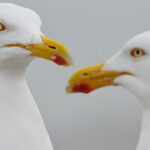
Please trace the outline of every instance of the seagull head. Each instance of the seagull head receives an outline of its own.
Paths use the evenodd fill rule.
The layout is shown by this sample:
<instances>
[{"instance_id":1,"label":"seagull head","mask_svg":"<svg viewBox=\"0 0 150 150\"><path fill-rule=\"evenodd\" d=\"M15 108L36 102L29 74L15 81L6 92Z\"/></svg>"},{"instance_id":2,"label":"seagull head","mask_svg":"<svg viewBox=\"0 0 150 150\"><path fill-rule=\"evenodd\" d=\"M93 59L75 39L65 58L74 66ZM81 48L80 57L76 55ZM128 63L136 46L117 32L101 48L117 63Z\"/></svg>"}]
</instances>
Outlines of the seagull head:
<instances>
[{"instance_id":1,"label":"seagull head","mask_svg":"<svg viewBox=\"0 0 150 150\"><path fill-rule=\"evenodd\" d=\"M72 65L72 61L69 50L62 44L51 39L46 37L42 32L41 29L41 25L42 23L40 18L33 10L12 4L6 3L0 3L0 65L2 65L10 63L23 61L30 60L36 57L38 57L46 59L51 61L59 65L67 66Z\"/></svg>"},{"instance_id":2,"label":"seagull head","mask_svg":"<svg viewBox=\"0 0 150 150\"><path fill-rule=\"evenodd\" d=\"M139 35L138 35L130 40L122 47L120 51L107 61L96 65L87 67L78 71L72 75L72 76L68 82L68 84L66 88L67 93L73 93L77 92L88 93L99 88L106 86L112 86L110 85L116 86L120 85L126 88L139 97L144 96L149 93L150 85L150 32L146 32Z\"/></svg>"}]
</instances>

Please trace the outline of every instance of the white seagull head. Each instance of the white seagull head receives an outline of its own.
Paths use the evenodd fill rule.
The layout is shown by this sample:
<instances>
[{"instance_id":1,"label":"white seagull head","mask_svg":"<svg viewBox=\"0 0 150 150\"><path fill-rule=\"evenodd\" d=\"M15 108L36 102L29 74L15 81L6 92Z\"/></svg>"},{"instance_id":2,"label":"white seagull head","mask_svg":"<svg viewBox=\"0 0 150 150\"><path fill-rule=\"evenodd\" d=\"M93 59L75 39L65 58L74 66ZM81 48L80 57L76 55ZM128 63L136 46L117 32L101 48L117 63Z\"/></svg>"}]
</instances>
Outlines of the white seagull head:
<instances>
[{"instance_id":1,"label":"white seagull head","mask_svg":"<svg viewBox=\"0 0 150 150\"><path fill-rule=\"evenodd\" d=\"M41 25L42 23L40 18L33 10L12 4L6 3L0 3L0 66L6 66L3 64L7 64L7 65L11 63L24 61L28 60L32 60L33 58L38 57L44 58L52 61L59 65L68 66L72 64L70 53L64 45L60 43L46 37L41 31Z\"/></svg>"},{"instance_id":2,"label":"white seagull head","mask_svg":"<svg viewBox=\"0 0 150 150\"><path fill-rule=\"evenodd\" d=\"M141 98L145 97L145 96L150 94L150 90L149 92L150 86L150 33L149 31L138 35L127 42L121 49L121 50L110 59L104 63L82 69L73 74L68 83L66 90L68 93L79 92L88 93L96 89L106 86L115 85L115 86L119 85L125 87L137 96Z\"/></svg>"}]
</instances>

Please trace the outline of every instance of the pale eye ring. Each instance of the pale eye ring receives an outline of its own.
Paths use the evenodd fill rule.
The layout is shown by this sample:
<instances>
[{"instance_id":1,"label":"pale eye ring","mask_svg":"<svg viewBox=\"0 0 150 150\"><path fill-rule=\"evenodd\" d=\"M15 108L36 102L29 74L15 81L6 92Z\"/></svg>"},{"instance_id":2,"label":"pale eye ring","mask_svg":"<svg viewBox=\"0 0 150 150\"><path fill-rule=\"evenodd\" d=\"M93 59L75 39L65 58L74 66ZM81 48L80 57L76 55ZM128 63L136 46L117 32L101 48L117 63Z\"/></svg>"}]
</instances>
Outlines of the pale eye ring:
<instances>
[{"instance_id":1,"label":"pale eye ring","mask_svg":"<svg viewBox=\"0 0 150 150\"><path fill-rule=\"evenodd\" d=\"M0 32L5 30L6 28L6 26L2 23L0 21Z\"/></svg>"},{"instance_id":2,"label":"pale eye ring","mask_svg":"<svg viewBox=\"0 0 150 150\"><path fill-rule=\"evenodd\" d=\"M144 56L146 54L144 50L140 48L135 48L130 51L130 55L135 58L139 58Z\"/></svg>"}]
</instances>

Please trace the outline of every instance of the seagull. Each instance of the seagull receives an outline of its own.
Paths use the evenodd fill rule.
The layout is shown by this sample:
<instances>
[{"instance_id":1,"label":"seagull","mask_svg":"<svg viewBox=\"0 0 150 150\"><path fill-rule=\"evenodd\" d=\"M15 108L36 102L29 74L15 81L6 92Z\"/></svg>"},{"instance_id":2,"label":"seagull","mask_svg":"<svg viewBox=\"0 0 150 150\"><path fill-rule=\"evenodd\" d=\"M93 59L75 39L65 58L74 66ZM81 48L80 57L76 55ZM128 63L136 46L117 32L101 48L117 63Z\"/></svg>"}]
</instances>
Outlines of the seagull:
<instances>
[{"instance_id":1,"label":"seagull","mask_svg":"<svg viewBox=\"0 0 150 150\"><path fill-rule=\"evenodd\" d=\"M137 145L137 150L150 150L150 31L147 31L136 36L131 39L123 46L119 52L118 52L112 57L105 62L92 66L87 67L80 70L74 73L69 80L67 85L66 88L66 92L69 93L75 93L80 92L85 93L89 93L96 89L101 88L107 86L121 86L127 89L134 94L143 106L143 113L141 127L141 131L139 139L139 143Z\"/></svg>"},{"instance_id":2,"label":"seagull","mask_svg":"<svg viewBox=\"0 0 150 150\"><path fill-rule=\"evenodd\" d=\"M33 10L19 6L14 4L6 3L0 3L0 149L3 150L53 150L53 147L44 123L40 113L33 97L28 87L25 77L25 73L28 66L35 58L43 58L51 61L59 65L64 66L69 66L73 64L69 50L62 44L51 39L46 37L42 32L40 28L42 23L40 18Z\"/></svg>"}]
</instances>

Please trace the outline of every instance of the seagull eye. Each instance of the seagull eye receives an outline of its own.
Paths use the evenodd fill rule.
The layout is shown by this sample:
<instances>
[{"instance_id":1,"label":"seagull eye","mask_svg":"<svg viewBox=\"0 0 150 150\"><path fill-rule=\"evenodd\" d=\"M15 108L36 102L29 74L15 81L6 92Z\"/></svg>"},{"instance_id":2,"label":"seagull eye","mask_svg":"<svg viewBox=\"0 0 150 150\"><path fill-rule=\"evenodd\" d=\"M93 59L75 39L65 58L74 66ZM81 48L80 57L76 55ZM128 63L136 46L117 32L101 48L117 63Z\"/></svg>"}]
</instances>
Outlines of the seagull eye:
<instances>
[{"instance_id":1,"label":"seagull eye","mask_svg":"<svg viewBox=\"0 0 150 150\"><path fill-rule=\"evenodd\" d=\"M6 28L4 24L0 22L0 32L5 30Z\"/></svg>"},{"instance_id":2,"label":"seagull eye","mask_svg":"<svg viewBox=\"0 0 150 150\"><path fill-rule=\"evenodd\" d=\"M143 49L139 48L133 48L135 49L131 50L130 55L135 58L139 58L145 55L145 51Z\"/></svg>"}]
</instances>

